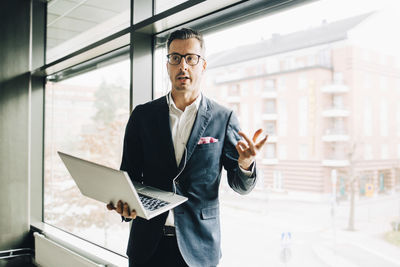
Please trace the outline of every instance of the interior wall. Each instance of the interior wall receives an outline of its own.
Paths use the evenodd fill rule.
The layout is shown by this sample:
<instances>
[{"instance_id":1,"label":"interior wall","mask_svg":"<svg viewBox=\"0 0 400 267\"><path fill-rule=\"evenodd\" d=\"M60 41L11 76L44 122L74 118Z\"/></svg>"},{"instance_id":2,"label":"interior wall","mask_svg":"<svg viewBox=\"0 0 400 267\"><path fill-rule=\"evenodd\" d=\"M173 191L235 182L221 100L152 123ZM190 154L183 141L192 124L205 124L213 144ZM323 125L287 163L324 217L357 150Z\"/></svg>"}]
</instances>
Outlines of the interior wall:
<instances>
[{"instance_id":1,"label":"interior wall","mask_svg":"<svg viewBox=\"0 0 400 267\"><path fill-rule=\"evenodd\" d=\"M29 46L30 24L30 0L2 0L0 4L0 250L21 247L29 231L29 185L28 174L29 168L28 164L29 132Z\"/></svg>"}]
</instances>

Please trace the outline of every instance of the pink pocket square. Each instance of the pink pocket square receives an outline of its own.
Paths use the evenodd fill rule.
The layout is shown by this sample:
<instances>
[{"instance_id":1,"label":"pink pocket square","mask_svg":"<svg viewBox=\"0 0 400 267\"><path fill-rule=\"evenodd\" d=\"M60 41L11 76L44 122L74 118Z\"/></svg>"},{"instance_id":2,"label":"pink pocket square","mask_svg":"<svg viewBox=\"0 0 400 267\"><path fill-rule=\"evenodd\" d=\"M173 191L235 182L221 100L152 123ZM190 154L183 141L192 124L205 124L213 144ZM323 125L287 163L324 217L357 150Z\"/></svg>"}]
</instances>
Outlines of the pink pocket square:
<instances>
[{"instance_id":1,"label":"pink pocket square","mask_svg":"<svg viewBox=\"0 0 400 267\"><path fill-rule=\"evenodd\" d=\"M203 144L214 143L218 142L218 139L211 137L201 137L198 143L198 145Z\"/></svg>"}]
</instances>

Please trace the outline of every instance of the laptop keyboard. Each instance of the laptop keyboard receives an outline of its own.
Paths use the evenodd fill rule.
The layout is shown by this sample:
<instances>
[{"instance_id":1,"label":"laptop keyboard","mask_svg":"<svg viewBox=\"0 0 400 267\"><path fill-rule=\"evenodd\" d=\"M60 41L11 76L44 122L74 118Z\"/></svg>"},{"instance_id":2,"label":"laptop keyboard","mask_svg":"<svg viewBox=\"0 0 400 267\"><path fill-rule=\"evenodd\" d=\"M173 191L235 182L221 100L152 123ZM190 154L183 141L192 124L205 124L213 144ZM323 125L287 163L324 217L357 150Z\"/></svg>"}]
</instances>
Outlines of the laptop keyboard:
<instances>
[{"instance_id":1,"label":"laptop keyboard","mask_svg":"<svg viewBox=\"0 0 400 267\"><path fill-rule=\"evenodd\" d=\"M145 209L152 211L165 206L169 204L168 202L155 198L154 198L140 194L138 194L141 201Z\"/></svg>"}]
</instances>

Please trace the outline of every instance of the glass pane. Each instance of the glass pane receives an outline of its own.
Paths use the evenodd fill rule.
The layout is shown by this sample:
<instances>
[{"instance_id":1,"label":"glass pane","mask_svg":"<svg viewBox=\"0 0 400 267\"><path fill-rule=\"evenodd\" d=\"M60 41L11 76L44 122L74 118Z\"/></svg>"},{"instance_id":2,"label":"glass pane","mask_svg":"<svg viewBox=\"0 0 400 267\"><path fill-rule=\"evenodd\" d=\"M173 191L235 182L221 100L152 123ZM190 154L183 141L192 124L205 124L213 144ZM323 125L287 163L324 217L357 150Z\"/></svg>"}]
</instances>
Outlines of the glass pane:
<instances>
[{"instance_id":1,"label":"glass pane","mask_svg":"<svg viewBox=\"0 0 400 267\"><path fill-rule=\"evenodd\" d=\"M82 196L56 152L60 151L114 168L119 169L122 153L124 131L129 115L129 60L124 60L57 83L47 82L46 86L45 115L45 179L44 184L45 194L44 198L45 222L53 225L95 243L125 255L129 227L129 223L121 223L121 218L116 214L107 210L104 204Z\"/></svg>"},{"instance_id":2,"label":"glass pane","mask_svg":"<svg viewBox=\"0 0 400 267\"><path fill-rule=\"evenodd\" d=\"M107 0L89 0L85 1L73 0L52 0L48 2L47 17L47 40L46 63L49 63L88 45L130 26L130 0L113 0L112 3Z\"/></svg>"},{"instance_id":3,"label":"glass pane","mask_svg":"<svg viewBox=\"0 0 400 267\"><path fill-rule=\"evenodd\" d=\"M201 89L204 94L231 109L240 110L239 119L245 133L252 134L259 126L271 134L257 161L259 183L249 195L241 196L233 193L223 176L221 189L222 255L221 266L400 266L400 164L400 38L391 29L400 23L400 3L396 1L361 1L323 0L304 5L222 29L205 36L207 73ZM163 48L156 51L155 97L161 96L169 90L169 82L164 60L166 52Z\"/></svg>"},{"instance_id":4,"label":"glass pane","mask_svg":"<svg viewBox=\"0 0 400 267\"><path fill-rule=\"evenodd\" d=\"M157 14L174 7L182 3L188 1L186 0L155 0L155 14Z\"/></svg>"}]
</instances>

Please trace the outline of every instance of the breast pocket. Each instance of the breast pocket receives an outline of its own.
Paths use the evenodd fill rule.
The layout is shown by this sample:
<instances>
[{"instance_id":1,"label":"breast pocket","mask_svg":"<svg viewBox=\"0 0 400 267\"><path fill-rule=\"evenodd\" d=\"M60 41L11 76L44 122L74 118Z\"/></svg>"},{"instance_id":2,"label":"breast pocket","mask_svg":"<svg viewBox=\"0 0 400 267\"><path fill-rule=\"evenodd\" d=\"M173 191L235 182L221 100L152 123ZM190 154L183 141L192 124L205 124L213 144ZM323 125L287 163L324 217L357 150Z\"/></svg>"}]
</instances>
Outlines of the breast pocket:
<instances>
[{"instance_id":1,"label":"breast pocket","mask_svg":"<svg viewBox=\"0 0 400 267\"><path fill-rule=\"evenodd\" d=\"M218 148L220 143L218 142L214 143L201 144L197 145L196 148L198 150L204 150L208 149L209 150L213 150Z\"/></svg>"},{"instance_id":2,"label":"breast pocket","mask_svg":"<svg viewBox=\"0 0 400 267\"><path fill-rule=\"evenodd\" d=\"M204 221L205 220L216 218L219 216L219 208L217 207L209 207L201 209L201 217Z\"/></svg>"}]
</instances>

